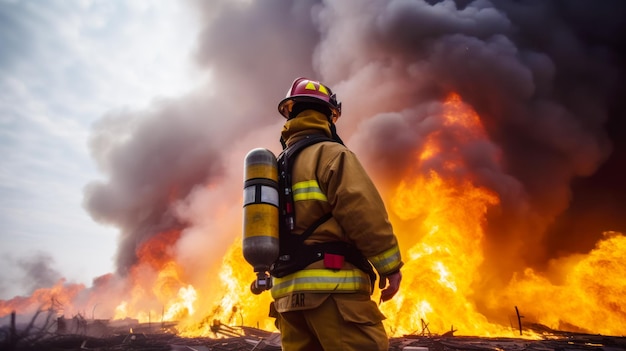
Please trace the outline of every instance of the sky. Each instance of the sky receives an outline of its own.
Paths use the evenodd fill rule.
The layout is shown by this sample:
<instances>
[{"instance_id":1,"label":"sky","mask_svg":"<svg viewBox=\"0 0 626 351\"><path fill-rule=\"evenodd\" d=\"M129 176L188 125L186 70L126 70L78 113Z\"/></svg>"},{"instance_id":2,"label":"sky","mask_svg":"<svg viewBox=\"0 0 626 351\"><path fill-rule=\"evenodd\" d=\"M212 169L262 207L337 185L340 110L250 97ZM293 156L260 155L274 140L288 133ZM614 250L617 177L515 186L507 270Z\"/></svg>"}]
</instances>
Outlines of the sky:
<instances>
[{"instance_id":1,"label":"sky","mask_svg":"<svg viewBox=\"0 0 626 351\"><path fill-rule=\"evenodd\" d=\"M170 1L2 1L0 7L0 151L4 155L0 162L0 262L5 268L0 278L0 299L28 293L32 288L52 283L61 277L89 284L92 278L114 270L113 260L117 244L118 228L94 221L83 206L83 189L91 181L103 177L89 150L88 142L93 123L112 111L142 109L159 99L176 97L192 89L203 80L203 74L194 70L191 55L199 30L198 19L187 2ZM43 270L47 274L33 274L33 270Z\"/></svg>"},{"instance_id":2,"label":"sky","mask_svg":"<svg viewBox=\"0 0 626 351\"><path fill-rule=\"evenodd\" d=\"M623 114L625 6L621 0L593 3L587 1L489 0L297 1L0 1L0 120L2 124L0 172L0 258L8 269L0 271L0 299L28 293L34 288L49 286L61 277L90 286L91 279L112 271L123 277L138 262L137 251L161 232L184 228L171 249L187 271L202 272L225 252L240 212L241 168L245 152L260 145L277 150L281 122L275 107L295 77L313 77L333 88L343 102L344 113L338 127L342 139L357 153L384 195L388 195L407 173L425 174L431 169L458 180L468 176L474 183L498 193L501 203L487 214L485 263L505 282L518 267L546 268L550 261L569 254L589 252L607 230L625 231L626 190L620 173L625 147ZM454 91L479 115L489 138L467 145L459 130L440 124L441 102ZM432 132L444 135L441 153L418 168L413 164ZM451 157L462 157L464 166L452 172L444 166Z\"/></svg>"}]
</instances>

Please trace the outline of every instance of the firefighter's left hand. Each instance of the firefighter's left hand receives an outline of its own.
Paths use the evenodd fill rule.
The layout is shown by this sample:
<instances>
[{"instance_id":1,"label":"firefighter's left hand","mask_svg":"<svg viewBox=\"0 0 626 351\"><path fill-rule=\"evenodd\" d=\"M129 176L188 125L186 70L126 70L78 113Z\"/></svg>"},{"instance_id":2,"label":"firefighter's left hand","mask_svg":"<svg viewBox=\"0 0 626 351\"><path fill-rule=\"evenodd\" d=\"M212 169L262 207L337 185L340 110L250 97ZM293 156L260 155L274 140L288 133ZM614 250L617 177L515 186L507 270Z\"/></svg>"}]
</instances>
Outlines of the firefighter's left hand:
<instances>
[{"instance_id":1,"label":"firefighter's left hand","mask_svg":"<svg viewBox=\"0 0 626 351\"><path fill-rule=\"evenodd\" d=\"M382 289L381 294L381 303L390 300L399 290L400 284L402 279L402 275L400 271L395 273L381 278L379 284L379 288ZM387 285L387 281L390 283Z\"/></svg>"}]
</instances>

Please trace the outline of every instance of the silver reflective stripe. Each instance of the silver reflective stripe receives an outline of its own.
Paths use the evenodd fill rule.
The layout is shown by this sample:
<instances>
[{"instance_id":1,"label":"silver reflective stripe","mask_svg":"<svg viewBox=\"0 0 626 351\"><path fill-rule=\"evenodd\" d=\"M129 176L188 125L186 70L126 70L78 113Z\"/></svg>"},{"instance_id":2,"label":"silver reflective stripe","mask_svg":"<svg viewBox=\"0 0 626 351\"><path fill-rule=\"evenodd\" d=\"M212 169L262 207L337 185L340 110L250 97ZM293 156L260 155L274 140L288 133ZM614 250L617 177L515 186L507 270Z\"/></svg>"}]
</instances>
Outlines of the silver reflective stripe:
<instances>
[{"instance_id":1,"label":"silver reflective stripe","mask_svg":"<svg viewBox=\"0 0 626 351\"><path fill-rule=\"evenodd\" d=\"M384 274L388 272L399 265L401 261L401 257L399 247L396 245L391 248L376 256L368 257L368 259L374 266L378 272Z\"/></svg>"},{"instance_id":2,"label":"silver reflective stripe","mask_svg":"<svg viewBox=\"0 0 626 351\"><path fill-rule=\"evenodd\" d=\"M249 186L244 188L243 197L244 206L251 204L258 203L264 203L273 205L277 207L279 206L279 198L277 189L269 186L262 185L258 185ZM257 189L260 189L260 196L261 197L257 198Z\"/></svg>"},{"instance_id":3,"label":"silver reflective stripe","mask_svg":"<svg viewBox=\"0 0 626 351\"><path fill-rule=\"evenodd\" d=\"M275 188L267 186L261 186L261 198L260 200L262 203L266 203L274 205L278 208L279 202L278 192Z\"/></svg>"},{"instance_id":4,"label":"silver reflective stripe","mask_svg":"<svg viewBox=\"0 0 626 351\"><path fill-rule=\"evenodd\" d=\"M254 186L250 186L245 188L244 187L243 198L244 206L247 205L251 204L255 202L255 188Z\"/></svg>"}]
</instances>

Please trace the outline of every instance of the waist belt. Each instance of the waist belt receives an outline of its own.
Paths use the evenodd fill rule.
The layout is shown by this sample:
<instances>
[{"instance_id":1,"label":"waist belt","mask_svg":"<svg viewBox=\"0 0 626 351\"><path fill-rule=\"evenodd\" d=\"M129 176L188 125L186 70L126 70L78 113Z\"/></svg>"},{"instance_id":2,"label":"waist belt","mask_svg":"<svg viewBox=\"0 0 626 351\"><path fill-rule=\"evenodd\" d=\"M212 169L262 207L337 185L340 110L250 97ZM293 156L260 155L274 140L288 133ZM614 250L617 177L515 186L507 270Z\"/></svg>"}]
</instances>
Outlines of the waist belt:
<instances>
[{"instance_id":1,"label":"waist belt","mask_svg":"<svg viewBox=\"0 0 626 351\"><path fill-rule=\"evenodd\" d=\"M338 255L342 256L346 261L354 265L361 271L369 276L371 293L373 290L376 279L376 275L371 264L361 253L356 247L345 242L337 241L307 245L299 245L294 253L280 256L278 260L271 266L270 271L271 275L276 278L281 278L302 270L313 263L324 259L327 254ZM325 269L328 271L336 271L331 269Z\"/></svg>"}]
</instances>

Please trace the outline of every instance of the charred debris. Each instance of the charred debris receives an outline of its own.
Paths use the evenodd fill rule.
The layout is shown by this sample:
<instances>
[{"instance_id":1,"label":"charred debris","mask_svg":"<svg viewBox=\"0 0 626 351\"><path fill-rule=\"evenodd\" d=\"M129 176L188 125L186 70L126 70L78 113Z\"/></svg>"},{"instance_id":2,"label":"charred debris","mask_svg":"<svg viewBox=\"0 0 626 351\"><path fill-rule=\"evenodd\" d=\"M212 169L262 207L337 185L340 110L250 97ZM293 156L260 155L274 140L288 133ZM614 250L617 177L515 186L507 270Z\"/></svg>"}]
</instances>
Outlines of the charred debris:
<instances>
[{"instance_id":1,"label":"charred debris","mask_svg":"<svg viewBox=\"0 0 626 351\"><path fill-rule=\"evenodd\" d=\"M88 319L79 314L71 318L57 317L56 311L39 310L29 320L19 323L14 311L7 322L4 318L0 325L0 350L7 351L29 350L46 351L102 351L125 350L148 351L180 351L281 350L279 334L251 327L226 325L217 320L213 320L210 326L212 337L183 337L178 335L175 322L140 323L135 319L112 320ZM543 336L542 340L531 340L513 337L509 338L496 338L461 336L455 336L454 328L441 335L431 333L426 322L422 320L421 330L414 334L391 338L389 351L410 351L415 350L426 351L487 350L510 351L525 350L548 351L600 350L607 351L626 350L626 337L608 336L554 330L542 325L532 324L524 325L525 329L530 330Z\"/></svg>"}]
</instances>

